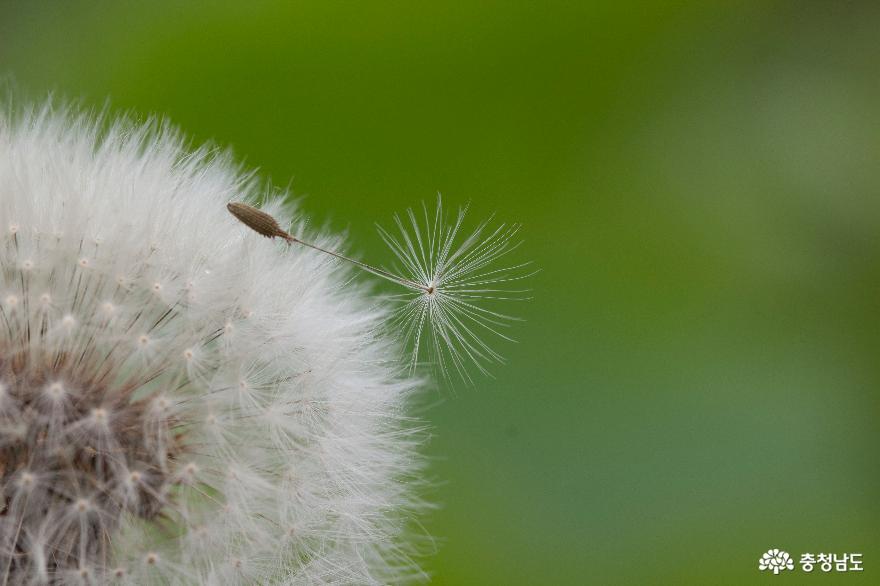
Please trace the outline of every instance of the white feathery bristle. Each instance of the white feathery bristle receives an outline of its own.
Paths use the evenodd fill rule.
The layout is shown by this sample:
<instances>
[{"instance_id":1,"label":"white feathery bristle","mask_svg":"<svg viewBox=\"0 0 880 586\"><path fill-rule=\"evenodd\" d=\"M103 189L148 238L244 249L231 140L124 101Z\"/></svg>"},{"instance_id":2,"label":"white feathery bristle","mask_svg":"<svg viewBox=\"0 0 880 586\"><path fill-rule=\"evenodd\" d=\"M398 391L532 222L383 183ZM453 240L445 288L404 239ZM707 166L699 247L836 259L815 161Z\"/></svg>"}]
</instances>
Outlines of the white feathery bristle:
<instances>
[{"instance_id":1,"label":"white feathery bristle","mask_svg":"<svg viewBox=\"0 0 880 586\"><path fill-rule=\"evenodd\" d=\"M472 363L482 374L489 374L487 365L503 362L503 358L486 339L495 338L514 341L504 330L520 319L494 309L493 303L527 299L528 289L519 288L518 282L536 274L526 270L532 262L499 264L499 259L506 258L522 244L517 238L520 226L516 224L491 225L493 218L482 221L466 238L462 235L467 206L459 208L453 220L445 213L439 194L433 215L423 202L421 215L408 208L405 220L399 216L394 217L397 235L377 225L379 233L401 266L402 281L413 282L410 293L393 296L401 303L388 329L400 332L403 340L411 348L410 373L426 356L443 376L448 376L453 369L464 382L473 382L468 369Z\"/></svg>"},{"instance_id":2,"label":"white feathery bristle","mask_svg":"<svg viewBox=\"0 0 880 586\"><path fill-rule=\"evenodd\" d=\"M262 187L239 173L226 157L205 149L186 153L181 137L164 123L107 122L47 107L0 117L0 497L0 584L395 584L424 578L412 559L414 539L404 532L422 505L413 494L421 461L417 454L419 434L405 412L420 383L397 372L400 348L384 331L385 312L348 276L346 266L314 251L272 243L239 225L226 211L228 201L255 201ZM268 208L288 218L292 211L276 200ZM330 237L317 234L314 241L329 245Z\"/></svg>"}]
</instances>

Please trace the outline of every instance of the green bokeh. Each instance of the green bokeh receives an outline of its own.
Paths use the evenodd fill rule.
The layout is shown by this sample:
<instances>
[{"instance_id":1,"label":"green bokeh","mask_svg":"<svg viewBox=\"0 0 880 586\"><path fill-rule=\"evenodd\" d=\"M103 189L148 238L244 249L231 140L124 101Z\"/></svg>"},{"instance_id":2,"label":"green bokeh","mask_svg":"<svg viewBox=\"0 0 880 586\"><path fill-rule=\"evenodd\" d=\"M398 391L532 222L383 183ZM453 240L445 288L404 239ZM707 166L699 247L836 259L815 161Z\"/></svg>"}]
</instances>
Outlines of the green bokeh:
<instances>
[{"instance_id":1,"label":"green bokeh","mask_svg":"<svg viewBox=\"0 0 880 586\"><path fill-rule=\"evenodd\" d=\"M441 508L425 523L439 550L426 564L438 584L611 584L880 583L878 416L880 412L880 165L880 12L868 2L424 2L277 2L45 2L0 4L0 71L23 97L55 94L112 110L165 114L195 139L232 146L240 159L301 197L311 220L349 231L355 251L370 259L388 258L372 224L440 192L450 204L472 201L474 221L492 212L525 225L524 253L543 269L533 281L534 300L520 307L519 343L502 349L511 362L473 390L447 385L425 413L435 431L429 450ZM866 570L861 574L766 575L757 571L757 558L770 546L799 552L862 552Z\"/></svg>"}]
</instances>

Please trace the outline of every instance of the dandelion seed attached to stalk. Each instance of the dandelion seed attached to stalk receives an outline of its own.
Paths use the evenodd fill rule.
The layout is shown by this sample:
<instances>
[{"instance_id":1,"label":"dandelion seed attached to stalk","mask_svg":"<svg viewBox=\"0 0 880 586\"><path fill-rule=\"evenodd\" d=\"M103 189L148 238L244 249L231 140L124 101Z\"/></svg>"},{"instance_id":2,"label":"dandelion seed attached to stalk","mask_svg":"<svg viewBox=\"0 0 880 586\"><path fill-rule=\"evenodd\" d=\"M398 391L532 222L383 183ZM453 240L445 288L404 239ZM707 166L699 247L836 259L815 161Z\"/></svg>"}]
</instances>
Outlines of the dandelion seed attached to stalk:
<instances>
[{"instance_id":1,"label":"dandelion seed attached to stalk","mask_svg":"<svg viewBox=\"0 0 880 586\"><path fill-rule=\"evenodd\" d=\"M392 322L392 326L399 326L405 340L412 348L409 370L414 370L423 354L431 356L442 375L449 376L450 366L466 382L472 381L466 363L473 363L480 372L488 375L487 364L503 362L503 357L483 340L485 333L513 342L502 330L519 319L478 305L483 300L522 300L527 290L510 288L509 284L533 275L522 271L531 263L514 264L500 268L495 266L496 261L514 251L521 244L516 238L520 226L503 224L490 229L491 218L481 223L472 234L456 245L468 209L461 207L452 223L444 215L442 202L439 196L433 218L423 203L424 222L420 222L412 208L407 211L407 222L395 216L400 235L394 236L379 225L378 232L394 254L407 276L402 276L304 241L284 231L272 216L246 204L236 202L228 204L229 211L250 228L269 238L279 237L290 243L298 243L349 262L375 275L403 286L414 292L395 296L396 300L404 302Z\"/></svg>"}]
</instances>

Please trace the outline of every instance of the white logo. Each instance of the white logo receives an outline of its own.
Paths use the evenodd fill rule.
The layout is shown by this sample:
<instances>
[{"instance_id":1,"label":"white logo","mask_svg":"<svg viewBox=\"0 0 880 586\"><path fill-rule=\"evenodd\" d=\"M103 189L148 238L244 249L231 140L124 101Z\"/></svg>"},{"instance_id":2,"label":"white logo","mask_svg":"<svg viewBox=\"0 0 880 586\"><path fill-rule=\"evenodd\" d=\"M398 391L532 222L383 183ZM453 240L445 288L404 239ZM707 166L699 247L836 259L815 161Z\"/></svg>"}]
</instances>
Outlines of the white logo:
<instances>
[{"instance_id":1,"label":"white logo","mask_svg":"<svg viewBox=\"0 0 880 586\"><path fill-rule=\"evenodd\" d=\"M768 569L772 570L774 574L779 574L781 571L794 569L794 565L789 553L775 548L767 551L759 560L759 570L763 571Z\"/></svg>"}]
</instances>

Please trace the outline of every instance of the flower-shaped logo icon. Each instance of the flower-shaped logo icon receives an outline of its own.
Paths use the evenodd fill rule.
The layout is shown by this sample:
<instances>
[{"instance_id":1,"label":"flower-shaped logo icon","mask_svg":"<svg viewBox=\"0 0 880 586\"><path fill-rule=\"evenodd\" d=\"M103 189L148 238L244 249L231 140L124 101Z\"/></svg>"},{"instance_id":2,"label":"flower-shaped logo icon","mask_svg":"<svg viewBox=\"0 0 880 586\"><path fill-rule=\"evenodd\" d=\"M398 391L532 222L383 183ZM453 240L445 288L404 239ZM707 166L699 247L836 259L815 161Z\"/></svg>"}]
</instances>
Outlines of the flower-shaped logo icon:
<instances>
[{"instance_id":1,"label":"flower-shaped logo icon","mask_svg":"<svg viewBox=\"0 0 880 586\"><path fill-rule=\"evenodd\" d=\"M767 551L759 560L759 570L763 571L770 569L775 574L785 570L793 570L794 566L793 562L788 552L782 551L775 548Z\"/></svg>"}]
</instances>

